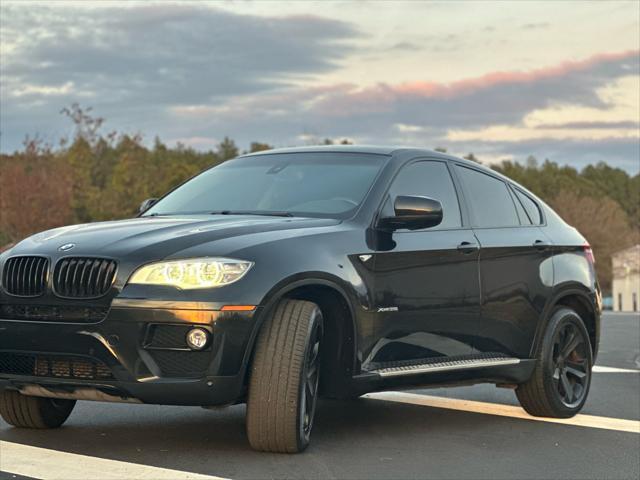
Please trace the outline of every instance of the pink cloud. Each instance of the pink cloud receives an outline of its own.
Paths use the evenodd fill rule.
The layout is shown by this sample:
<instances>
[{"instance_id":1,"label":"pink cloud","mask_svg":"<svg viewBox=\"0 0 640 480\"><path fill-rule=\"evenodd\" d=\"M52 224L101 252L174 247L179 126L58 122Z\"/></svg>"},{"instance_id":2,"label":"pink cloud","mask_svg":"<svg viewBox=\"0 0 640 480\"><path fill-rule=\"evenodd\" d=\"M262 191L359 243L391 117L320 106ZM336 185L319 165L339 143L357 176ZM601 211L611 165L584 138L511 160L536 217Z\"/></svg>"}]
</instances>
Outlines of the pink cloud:
<instances>
[{"instance_id":1,"label":"pink cloud","mask_svg":"<svg viewBox=\"0 0 640 480\"><path fill-rule=\"evenodd\" d=\"M557 65L526 71L509 71L493 72L477 77L446 83L424 81L408 82L396 85L382 84L359 89L356 85L343 85L341 89L335 89L334 94L317 103L318 111L323 114L337 116L391 111L398 100L423 99L433 99L446 100L464 96L499 86L532 84L550 79L557 79L568 75L587 71L604 63L636 59L640 54L640 50L631 50L623 52L598 54L580 61L567 61Z\"/></svg>"},{"instance_id":2,"label":"pink cloud","mask_svg":"<svg viewBox=\"0 0 640 480\"><path fill-rule=\"evenodd\" d=\"M456 96L503 84L514 84L535 82L550 78L563 76L572 73L587 70L599 64L607 62L629 59L640 55L640 50L630 50L625 52L611 53L601 53L580 61L567 61L555 66L545 67L528 71L514 71L492 72L476 78L466 79L446 84L430 82L412 82L399 85L396 90L399 94L418 95L427 97Z\"/></svg>"}]
</instances>

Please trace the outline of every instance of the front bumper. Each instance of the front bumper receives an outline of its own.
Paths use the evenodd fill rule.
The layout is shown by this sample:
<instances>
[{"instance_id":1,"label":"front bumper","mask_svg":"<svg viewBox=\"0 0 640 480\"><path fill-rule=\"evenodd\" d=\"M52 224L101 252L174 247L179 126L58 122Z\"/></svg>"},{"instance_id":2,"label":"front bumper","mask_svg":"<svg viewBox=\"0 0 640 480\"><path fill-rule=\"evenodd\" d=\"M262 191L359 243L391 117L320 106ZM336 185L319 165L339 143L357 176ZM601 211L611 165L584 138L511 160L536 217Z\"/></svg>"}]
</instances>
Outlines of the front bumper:
<instances>
[{"instance_id":1,"label":"front bumper","mask_svg":"<svg viewBox=\"0 0 640 480\"><path fill-rule=\"evenodd\" d=\"M246 368L260 310L246 311L220 311L218 305L187 302L157 302L146 300L122 300L115 299L105 319L97 323L77 323L5 320L0 318L0 389L16 389L26 392L52 392L69 397L90 398L87 392L97 392L96 398L162 404L211 406L234 403L243 399L245 386ZM193 352L181 343L187 330L193 326L205 327L212 335L212 340L204 352Z\"/></svg>"}]
</instances>

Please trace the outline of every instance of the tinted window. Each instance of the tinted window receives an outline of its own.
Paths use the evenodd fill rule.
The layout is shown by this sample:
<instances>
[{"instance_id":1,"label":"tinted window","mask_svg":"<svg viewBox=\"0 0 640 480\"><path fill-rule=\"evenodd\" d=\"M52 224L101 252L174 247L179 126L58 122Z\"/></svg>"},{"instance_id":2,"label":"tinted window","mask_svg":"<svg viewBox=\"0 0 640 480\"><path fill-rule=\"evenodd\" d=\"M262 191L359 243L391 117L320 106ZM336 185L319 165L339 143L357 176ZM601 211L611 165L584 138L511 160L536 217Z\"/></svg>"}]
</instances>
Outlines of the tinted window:
<instances>
[{"instance_id":1,"label":"tinted window","mask_svg":"<svg viewBox=\"0 0 640 480\"><path fill-rule=\"evenodd\" d=\"M520 201L516 200L515 199L514 204L515 204L518 216L522 225L531 225L532 223L528 215L525 210Z\"/></svg>"},{"instance_id":2,"label":"tinted window","mask_svg":"<svg viewBox=\"0 0 640 480\"><path fill-rule=\"evenodd\" d=\"M449 172L445 163L434 161L421 161L409 165L403 168L395 179L389 191L390 196L383 213L387 215L393 215L393 202L397 196L404 195L425 196L440 201L443 207L443 222L434 229L461 227L461 218L457 195Z\"/></svg>"},{"instance_id":3,"label":"tinted window","mask_svg":"<svg viewBox=\"0 0 640 480\"><path fill-rule=\"evenodd\" d=\"M531 222L531 224L538 225L542 223L542 220L540 210L537 204L529 197L517 189L514 189L518 198L525 210Z\"/></svg>"},{"instance_id":4,"label":"tinted window","mask_svg":"<svg viewBox=\"0 0 640 480\"><path fill-rule=\"evenodd\" d=\"M458 166L457 170L464 185L467 200L473 213L474 221L474 226L483 227L499 227L518 226L519 222L514 203L507 186L504 182L489 175L464 167Z\"/></svg>"},{"instance_id":5,"label":"tinted window","mask_svg":"<svg viewBox=\"0 0 640 480\"><path fill-rule=\"evenodd\" d=\"M173 191L151 208L145 215L160 215L223 212L252 212L256 213L285 212L299 215L344 218L352 214L365 197L387 157L378 155L322 153L301 153L297 154L270 154L236 159L226 162L199 175Z\"/></svg>"}]
</instances>

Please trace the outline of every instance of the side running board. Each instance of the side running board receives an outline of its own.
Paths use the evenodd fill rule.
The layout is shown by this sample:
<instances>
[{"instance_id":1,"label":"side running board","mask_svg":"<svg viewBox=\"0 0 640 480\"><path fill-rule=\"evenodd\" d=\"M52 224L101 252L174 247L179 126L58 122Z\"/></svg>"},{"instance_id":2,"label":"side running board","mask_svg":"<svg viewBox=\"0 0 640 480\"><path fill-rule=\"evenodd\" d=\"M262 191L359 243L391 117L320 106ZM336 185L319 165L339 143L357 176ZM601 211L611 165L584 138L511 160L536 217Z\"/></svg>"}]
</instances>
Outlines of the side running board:
<instances>
[{"instance_id":1,"label":"side running board","mask_svg":"<svg viewBox=\"0 0 640 480\"><path fill-rule=\"evenodd\" d=\"M377 374L382 377L386 377L410 375L456 370L461 370L518 364L522 361L518 358L504 357L483 357L481 358L474 358L454 360L450 359L443 359L433 360L427 363L416 363L408 365L404 364L395 366L390 365L373 370L369 370L368 373Z\"/></svg>"}]
</instances>

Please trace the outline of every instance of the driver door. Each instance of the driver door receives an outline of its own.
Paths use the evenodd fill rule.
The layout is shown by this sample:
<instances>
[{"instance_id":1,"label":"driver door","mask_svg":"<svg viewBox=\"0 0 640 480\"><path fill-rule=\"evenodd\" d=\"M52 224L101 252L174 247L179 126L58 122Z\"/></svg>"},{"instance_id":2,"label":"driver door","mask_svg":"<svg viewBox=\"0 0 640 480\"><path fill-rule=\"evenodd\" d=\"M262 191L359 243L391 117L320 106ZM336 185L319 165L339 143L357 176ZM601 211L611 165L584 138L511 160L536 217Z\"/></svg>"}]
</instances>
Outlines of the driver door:
<instances>
[{"instance_id":1,"label":"driver door","mask_svg":"<svg viewBox=\"0 0 640 480\"><path fill-rule=\"evenodd\" d=\"M426 196L439 201L443 208L443 220L440 225L422 230L395 230L386 250L378 250L374 256L374 299L376 334L377 342L363 363L372 367L389 362L461 356L473 353L473 339L480 315L479 244L469 226L463 224L459 199L446 161L427 160L414 162L404 166L391 185L388 197L381 216L393 215L393 202L398 195Z\"/></svg>"}]
</instances>

